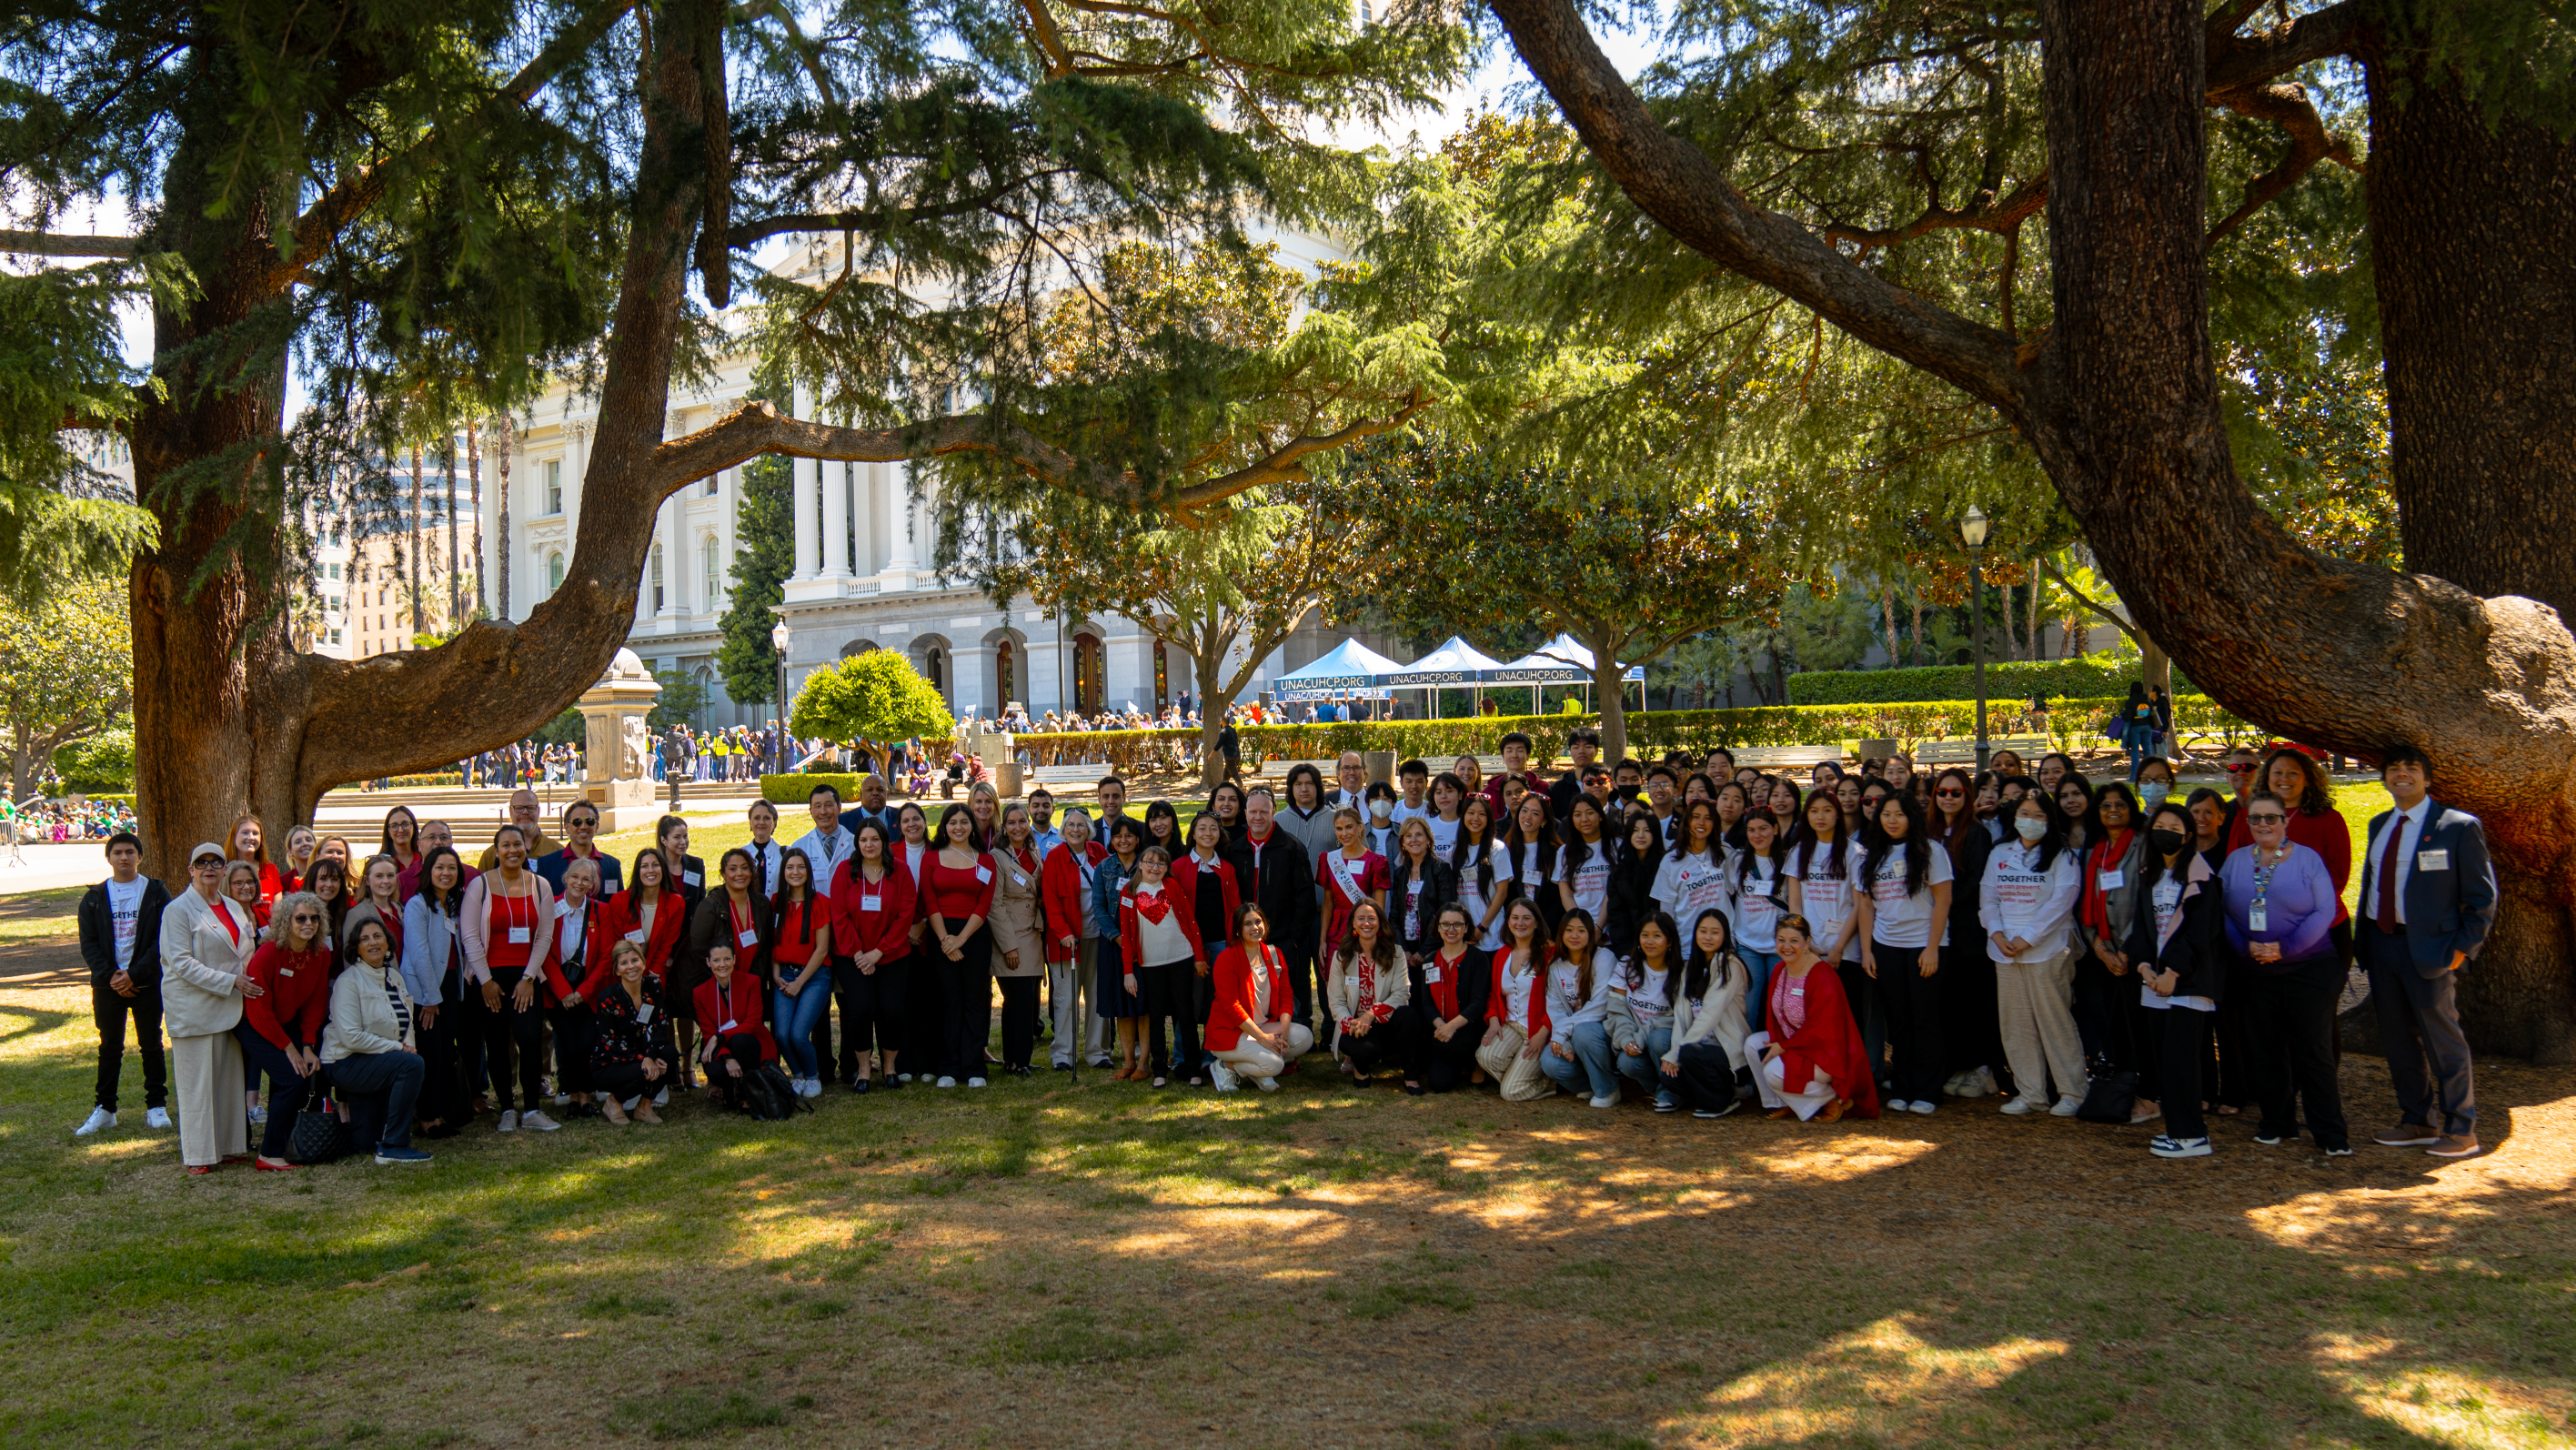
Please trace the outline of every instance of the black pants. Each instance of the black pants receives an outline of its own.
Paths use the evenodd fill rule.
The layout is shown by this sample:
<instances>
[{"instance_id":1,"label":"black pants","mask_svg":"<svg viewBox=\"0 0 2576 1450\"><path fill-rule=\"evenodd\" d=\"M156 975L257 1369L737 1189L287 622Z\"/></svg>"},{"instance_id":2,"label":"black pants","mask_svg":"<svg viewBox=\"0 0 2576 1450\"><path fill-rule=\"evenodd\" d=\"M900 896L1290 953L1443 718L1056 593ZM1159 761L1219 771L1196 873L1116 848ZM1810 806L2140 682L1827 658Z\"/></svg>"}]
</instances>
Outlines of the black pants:
<instances>
[{"instance_id":1,"label":"black pants","mask_svg":"<svg viewBox=\"0 0 2576 1450\"><path fill-rule=\"evenodd\" d=\"M1338 1044L1341 1056L1359 1073L1367 1074L1408 1062L1421 1028L1421 1020L1410 1004L1396 1008L1386 1020L1378 1022L1364 1035L1341 1034Z\"/></svg>"},{"instance_id":2,"label":"black pants","mask_svg":"<svg viewBox=\"0 0 2576 1450\"><path fill-rule=\"evenodd\" d=\"M904 1062L916 1075L936 1078L947 1053L941 1027L941 987L938 967L946 961L935 939L926 933L922 942L897 969L906 974L899 996L903 1022Z\"/></svg>"},{"instance_id":3,"label":"black pants","mask_svg":"<svg viewBox=\"0 0 2576 1450\"><path fill-rule=\"evenodd\" d=\"M1317 1005L1325 1000L1325 967L1320 960L1314 927L1310 923L1308 929L1291 939L1283 949L1287 975L1295 1002L1295 1020L1318 1030L1318 1042L1329 1040L1329 1033L1318 1028Z\"/></svg>"},{"instance_id":4,"label":"black pants","mask_svg":"<svg viewBox=\"0 0 2576 1450\"><path fill-rule=\"evenodd\" d=\"M2141 1009L2139 1015L2148 1020L2150 1031L2155 1038L2159 1085L2167 1095L2152 1098L2163 1110L2164 1134L2180 1140L2209 1136L2202 1107L2202 1075L2214 1025L2214 1013L2177 1006L2164 1009Z\"/></svg>"},{"instance_id":5,"label":"black pants","mask_svg":"<svg viewBox=\"0 0 2576 1450\"><path fill-rule=\"evenodd\" d=\"M1946 1077L1943 1041L1942 976L1922 976L1919 965L1922 948L1898 947L1872 941L1872 955L1877 967L1877 989L1886 1017L1888 1039L1893 1050L1891 1091L1896 1099L1939 1102Z\"/></svg>"},{"instance_id":6,"label":"black pants","mask_svg":"<svg viewBox=\"0 0 2576 1450\"><path fill-rule=\"evenodd\" d=\"M852 1062L843 1080L853 1081L864 1072L868 1053L874 1049L889 1058L889 1072L904 1066L918 1067L923 1059L906 1060L907 997L918 952L903 958L880 962L873 972L861 972L857 967L836 965L834 980L836 995L844 1005L844 1047Z\"/></svg>"},{"instance_id":7,"label":"black pants","mask_svg":"<svg viewBox=\"0 0 2576 1450\"><path fill-rule=\"evenodd\" d=\"M1001 1018L1001 1053L1006 1067L1023 1068L1031 1065L1039 1020L1038 998L1042 977L998 977L1002 997Z\"/></svg>"},{"instance_id":8,"label":"black pants","mask_svg":"<svg viewBox=\"0 0 2576 1450\"><path fill-rule=\"evenodd\" d=\"M1447 1042L1440 1041L1435 1034L1435 1024L1426 1013L1418 1038L1409 1075L1435 1093L1446 1093L1469 1083L1476 1068L1475 1055L1482 1038L1483 1024L1472 1020L1460 1026Z\"/></svg>"},{"instance_id":9,"label":"black pants","mask_svg":"<svg viewBox=\"0 0 2576 1450\"><path fill-rule=\"evenodd\" d=\"M300 1075L286 1053L245 1021L236 1025L233 1034L241 1049L247 1070L254 1063L266 1075L271 1086L267 1101L268 1115L257 1150L262 1156L283 1159L291 1142L295 1118L320 1085L316 1077Z\"/></svg>"},{"instance_id":10,"label":"black pants","mask_svg":"<svg viewBox=\"0 0 2576 1450\"><path fill-rule=\"evenodd\" d=\"M640 1063L621 1063L602 1066L594 1064L590 1077L594 1092L624 1102L652 1097L670 1085L672 1074L666 1070L659 1078L648 1080Z\"/></svg>"},{"instance_id":11,"label":"black pants","mask_svg":"<svg viewBox=\"0 0 2576 1450\"><path fill-rule=\"evenodd\" d=\"M1975 926L1953 929L1952 943L1941 950L1942 1029L1945 1052L1942 1077L1980 1067L1992 1069L1999 1079L2005 1075L2005 1057L2000 1031L1995 965L1988 954L1986 940Z\"/></svg>"},{"instance_id":12,"label":"black pants","mask_svg":"<svg viewBox=\"0 0 2576 1450\"><path fill-rule=\"evenodd\" d=\"M989 928L981 928L962 944L960 958L953 960L937 949L934 937L931 957L938 978L938 1073L963 1080L984 1075L984 1054L991 1027L991 974L989 968L991 940ZM942 928L953 934L964 925L964 918L941 918Z\"/></svg>"},{"instance_id":13,"label":"black pants","mask_svg":"<svg viewBox=\"0 0 2576 1450\"><path fill-rule=\"evenodd\" d=\"M351 1108L352 1141L364 1145L372 1134L377 1147L408 1147L415 1107L426 1070L418 1054L396 1051L372 1054L353 1054L325 1066L330 1082L339 1089Z\"/></svg>"},{"instance_id":14,"label":"black pants","mask_svg":"<svg viewBox=\"0 0 2576 1450\"><path fill-rule=\"evenodd\" d=\"M1148 1047L1146 1062L1155 1077L1170 1073L1186 1076L1198 1071L1198 1025L1203 1019L1193 1017L1195 966L1191 960L1146 966L1136 974L1144 1009ZM1165 1019L1170 1018L1172 1028L1171 1053L1166 1055Z\"/></svg>"},{"instance_id":15,"label":"black pants","mask_svg":"<svg viewBox=\"0 0 2576 1450\"><path fill-rule=\"evenodd\" d=\"M1693 1110L1728 1111L1738 1100L1738 1075L1724 1046L1711 1041L1685 1044L1677 1053L1678 1074L1662 1080L1672 1086L1683 1107Z\"/></svg>"},{"instance_id":16,"label":"black pants","mask_svg":"<svg viewBox=\"0 0 2576 1450\"><path fill-rule=\"evenodd\" d=\"M591 1091L591 1060L595 1038L593 1013L587 999L577 1007L556 1007L547 1014L553 1025L554 1049L558 1069L557 1090L567 1093L587 1093Z\"/></svg>"},{"instance_id":17,"label":"black pants","mask_svg":"<svg viewBox=\"0 0 2576 1450\"><path fill-rule=\"evenodd\" d=\"M715 1041L713 1054L704 1063L709 1081L716 1089L719 1099L729 1108L740 1109L743 1099L743 1079L757 1074L766 1061L759 1038L754 1032L738 1031L723 1034ZM738 1065L743 1076L738 1077L726 1067L729 1062Z\"/></svg>"},{"instance_id":18,"label":"black pants","mask_svg":"<svg viewBox=\"0 0 2576 1450\"><path fill-rule=\"evenodd\" d=\"M1879 988L1857 960L1848 960L1836 964L1837 976L1844 989L1847 1004L1861 1029L1869 1068L1875 1080L1887 1076L1886 1017ZM1748 997L1747 1006L1750 1024L1754 1031L1766 1030L1768 1004L1754 1002Z\"/></svg>"},{"instance_id":19,"label":"black pants","mask_svg":"<svg viewBox=\"0 0 2576 1450\"><path fill-rule=\"evenodd\" d=\"M2331 956L2289 965L2287 972L2260 972L2242 957L2234 965L2228 992L2240 1003L2257 1102L2261 1105L2260 1135L2288 1140L2297 1137L2299 1118L2293 1095L2304 1100L2307 1129L2322 1149L2349 1146L2348 1128L2340 1103L2333 1040L2334 1010L2340 996L2343 969Z\"/></svg>"},{"instance_id":20,"label":"black pants","mask_svg":"<svg viewBox=\"0 0 2576 1450\"><path fill-rule=\"evenodd\" d=\"M106 985L93 985L93 1008L100 1041L95 1104L113 1113L116 1109L128 1016L133 1019L136 1045L142 1059L147 1108L167 1107L167 1062L161 1028L162 1004L157 988L138 986L135 997L125 997Z\"/></svg>"},{"instance_id":21,"label":"black pants","mask_svg":"<svg viewBox=\"0 0 2576 1450\"><path fill-rule=\"evenodd\" d=\"M2474 1135L2476 1116L2472 1055L2461 1028L2456 1005L2456 972L2443 970L2427 978L2416 965L2405 933L2385 933L2369 922L2360 932L2359 947L2372 984L2372 1000L2402 1121L2457 1136Z\"/></svg>"},{"instance_id":22,"label":"black pants","mask_svg":"<svg viewBox=\"0 0 2576 1450\"><path fill-rule=\"evenodd\" d=\"M513 1112L511 1080L514 1049L516 1058L516 1073L527 1111L542 1107L543 1054L540 1049L545 1012L533 999L525 1010L515 1006L514 994L524 969L495 967L492 978L501 988L502 1004L498 1010L485 1010L483 1021L483 1045L495 1112Z\"/></svg>"}]
</instances>

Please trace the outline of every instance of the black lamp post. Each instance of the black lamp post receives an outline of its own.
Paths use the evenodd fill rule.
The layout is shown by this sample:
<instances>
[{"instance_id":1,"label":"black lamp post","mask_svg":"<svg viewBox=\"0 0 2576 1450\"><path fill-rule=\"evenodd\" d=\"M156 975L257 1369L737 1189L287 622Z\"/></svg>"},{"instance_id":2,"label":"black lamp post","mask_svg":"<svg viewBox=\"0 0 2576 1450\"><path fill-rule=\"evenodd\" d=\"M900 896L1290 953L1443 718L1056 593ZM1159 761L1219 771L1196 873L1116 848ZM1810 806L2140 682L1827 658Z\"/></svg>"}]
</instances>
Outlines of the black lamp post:
<instances>
[{"instance_id":1,"label":"black lamp post","mask_svg":"<svg viewBox=\"0 0 2576 1450\"><path fill-rule=\"evenodd\" d=\"M774 626L770 636L778 666L778 689L776 699L776 714L773 721L773 770L782 774L788 769L785 745L785 719L787 711L787 655L792 636L790 629L782 617Z\"/></svg>"},{"instance_id":2,"label":"black lamp post","mask_svg":"<svg viewBox=\"0 0 2576 1450\"><path fill-rule=\"evenodd\" d=\"M1976 770L1981 774L1988 768L1990 748L1989 744L1980 558L1988 536L1990 520L1972 504L1957 524L1959 535L1970 559L1971 579L1970 608L1976 672L1977 714Z\"/></svg>"}]
</instances>

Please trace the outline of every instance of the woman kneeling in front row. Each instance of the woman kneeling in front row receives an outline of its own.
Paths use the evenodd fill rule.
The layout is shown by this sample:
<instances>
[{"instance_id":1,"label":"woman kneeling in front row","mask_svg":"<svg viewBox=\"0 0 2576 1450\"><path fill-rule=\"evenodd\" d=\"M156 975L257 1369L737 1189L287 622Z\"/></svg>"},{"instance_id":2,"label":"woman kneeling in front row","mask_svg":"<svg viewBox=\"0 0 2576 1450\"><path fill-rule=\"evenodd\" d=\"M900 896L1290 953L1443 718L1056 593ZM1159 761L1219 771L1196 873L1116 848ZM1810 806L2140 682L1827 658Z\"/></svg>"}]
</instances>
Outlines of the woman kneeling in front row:
<instances>
[{"instance_id":1,"label":"woman kneeling in front row","mask_svg":"<svg viewBox=\"0 0 2576 1450\"><path fill-rule=\"evenodd\" d=\"M779 1050L770 1028L763 983L755 976L735 972L738 954L733 944L719 938L705 949L709 979L693 989L692 1006L700 1041L698 1059L707 1072L711 1089L726 1107L741 1111L745 1103L743 1080L778 1058Z\"/></svg>"},{"instance_id":2,"label":"woman kneeling in front row","mask_svg":"<svg viewBox=\"0 0 2576 1450\"><path fill-rule=\"evenodd\" d=\"M1739 1084L1749 1096L1754 1056L1747 1051L1748 1026L1744 1007L1751 971L1735 951L1726 916L1713 910L1698 917L1677 988L1668 989L1675 1021L1671 1043L1659 1067L1670 1098L1658 1096L1656 1111L1677 1111L1686 1105L1698 1119L1714 1119L1732 1113L1740 1105Z\"/></svg>"},{"instance_id":3,"label":"woman kneeling in front row","mask_svg":"<svg viewBox=\"0 0 2576 1450\"><path fill-rule=\"evenodd\" d=\"M1836 1120L1848 1113L1875 1118L1880 1110L1867 1054L1836 971L1824 967L1814 951L1806 918L1789 914L1778 921L1776 939L1782 960L1769 979L1765 1031L1748 1037L1744 1049L1762 1062L1755 1077L1769 1117Z\"/></svg>"},{"instance_id":4,"label":"woman kneeling in front row","mask_svg":"<svg viewBox=\"0 0 2576 1450\"><path fill-rule=\"evenodd\" d=\"M1387 1066L1409 1066L1411 1041L1420 1023L1411 1002L1407 970L1394 935L1375 901L1365 897L1351 905L1348 934L1333 955L1327 983L1328 997L1337 1028L1334 1047L1353 1083L1363 1083L1371 1074ZM1418 1089L1418 1079L1405 1084L1409 1090Z\"/></svg>"},{"instance_id":5,"label":"woman kneeling in front row","mask_svg":"<svg viewBox=\"0 0 2576 1450\"><path fill-rule=\"evenodd\" d=\"M1219 1091L1238 1090L1238 1077L1249 1077L1262 1091L1276 1091L1278 1077L1315 1044L1314 1032L1297 1020L1283 955L1267 941L1268 920L1258 904L1246 901L1235 912L1231 944L1214 963L1212 985L1214 1000L1206 1026L1205 1047L1214 1067L1214 1082Z\"/></svg>"},{"instance_id":6,"label":"woman kneeling in front row","mask_svg":"<svg viewBox=\"0 0 2576 1450\"><path fill-rule=\"evenodd\" d=\"M649 1098L668 1083L677 1054L668 1018L659 1008L665 992L660 978L646 970L643 948L622 938L614 947L615 982L599 994L594 1004L592 1084L601 1095L602 1111L611 1123L625 1125L629 1109L637 1121L660 1123Z\"/></svg>"}]
</instances>

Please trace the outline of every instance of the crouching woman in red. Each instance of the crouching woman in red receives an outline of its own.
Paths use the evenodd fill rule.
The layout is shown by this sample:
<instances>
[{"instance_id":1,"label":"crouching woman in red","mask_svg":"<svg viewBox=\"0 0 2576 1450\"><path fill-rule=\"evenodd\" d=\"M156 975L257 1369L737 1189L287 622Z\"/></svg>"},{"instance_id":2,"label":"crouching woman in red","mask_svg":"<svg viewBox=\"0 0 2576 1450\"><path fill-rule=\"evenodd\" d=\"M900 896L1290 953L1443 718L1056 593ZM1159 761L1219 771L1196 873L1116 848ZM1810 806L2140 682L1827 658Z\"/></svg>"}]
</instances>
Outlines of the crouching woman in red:
<instances>
[{"instance_id":1,"label":"crouching woman in red","mask_svg":"<svg viewBox=\"0 0 2576 1450\"><path fill-rule=\"evenodd\" d=\"M693 990L693 1009L701 1044L696 1055L708 1074L711 1091L728 1107L738 1110L744 1106L744 1080L778 1057L778 1047L767 1023L767 998L759 978L736 972L737 950L733 944L720 938L707 946L705 958L708 978Z\"/></svg>"},{"instance_id":2,"label":"crouching woman in red","mask_svg":"<svg viewBox=\"0 0 2576 1450\"><path fill-rule=\"evenodd\" d=\"M665 987L659 977L647 971L643 947L621 938L614 946L615 981L594 999L592 1086L601 1095L601 1109L611 1123L622 1125L628 1121L626 1109L630 1104L638 1121L660 1123L650 1098L668 1083L676 1054L667 1015L660 1008Z\"/></svg>"},{"instance_id":3,"label":"crouching woman in red","mask_svg":"<svg viewBox=\"0 0 2576 1450\"><path fill-rule=\"evenodd\" d=\"M1237 1090L1240 1078L1250 1077L1262 1091L1276 1091L1276 1079L1315 1044L1313 1030L1294 1019L1295 1007L1281 951L1268 942L1268 918L1257 902L1240 904L1233 916L1233 943L1220 955L1213 968L1214 1001L1207 1021L1205 1043L1218 1090Z\"/></svg>"},{"instance_id":4,"label":"crouching woman in red","mask_svg":"<svg viewBox=\"0 0 2576 1450\"><path fill-rule=\"evenodd\" d=\"M1746 1038L1745 1052L1761 1063L1754 1076L1769 1117L1836 1120L1847 1114L1877 1118L1879 1106L1868 1057L1836 972L1818 959L1805 917L1787 914L1776 922L1776 943L1781 959L1767 985L1766 1030Z\"/></svg>"}]
</instances>

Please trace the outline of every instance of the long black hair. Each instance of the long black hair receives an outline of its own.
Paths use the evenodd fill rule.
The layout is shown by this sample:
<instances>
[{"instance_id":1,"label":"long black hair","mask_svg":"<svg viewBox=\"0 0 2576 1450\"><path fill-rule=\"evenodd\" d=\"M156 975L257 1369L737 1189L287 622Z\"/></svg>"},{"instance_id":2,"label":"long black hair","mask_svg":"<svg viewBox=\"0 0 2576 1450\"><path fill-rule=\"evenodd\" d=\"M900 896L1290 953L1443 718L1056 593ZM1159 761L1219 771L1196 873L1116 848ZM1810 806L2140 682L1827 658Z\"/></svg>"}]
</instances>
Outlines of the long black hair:
<instances>
[{"instance_id":1,"label":"long black hair","mask_svg":"<svg viewBox=\"0 0 2576 1450\"><path fill-rule=\"evenodd\" d=\"M466 879L461 857L452 846L440 846L420 858L417 894L430 898L434 909L441 911L452 921L459 915ZM451 890L441 893L434 884L434 869L438 858L443 855L458 862L457 885ZM338 900L345 909L350 897L345 884Z\"/></svg>"},{"instance_id":2,"label":"long black hair","mask_svg":"<svg viewBox=\"0 0 2576 1450\"><path fill-rule=\"evenodd\" d=\"M1905 856L1905 883L1908 896L1921 892L1930 868L1932 845L1927 833L1920 803L1909 790L1884 794L1874 805L1866 802L1862 829L1863 855L1861 880L1866 891L1891 851L1899 851ZM1889 837L1883 825L1883 814L1890 803L1897 806L1908 823L1902 841Z\"/></svg>"},{"instance_id":3,"label":"long black hair","mask_svg":"<svg viewBox=\"0 0 2576 1450\"><path fill-rule=\"evenodd\" d=\"M2035 791L2026 794L2016 805L2013 813L2016 818L2021 807L2035 802L2042 807L2046 830L2036 844L2039 852L2035 870L2044 873L2050 869L2059 853L2067 849L2066 816L2050 792ZM2006 844L2020 843L2018 831L2009 817L2006 821Z\"/></svg>"},{"instance_id":4,"label":"long black hair","mask_svg":"<svg viewBox=\"0 0 2576 1450\"><path fill-rule=\"evenodd\" d=\"M1710 911L1702 914L1695 922L1689 940L1683 943L1679 955L1685 966L1683 985L1684 993L1696 1000L1706 994L1712 974L1720 986L1732 980L1732 968L1737 962L1732 937L1732 925L1722 912ZM1723 938L1714 953L1702 953L1697 940L1700 928L1714 920Z\"/></svg>"},{"instance_id":5,"label":"long black hair","mask_svg":"<svg viewBox=\"0 0 2576 1450\"><path fill-rule=\"evenodd\" d=\"M1828 875L1839 877L1847 874L1851 826L1842 807L1838 790L1818 790L1809 798L1791 835L1791 855L1797 859L1799 877L1806 879L1813 876L1817 854L1826 847L1827 841L1816 832L1810 818L1814 808L1820 801L1831 808L1834 822L1830 853L1826 858Z\"/></svg>"},{"instance_id":6,"label":"long black hair","mask_svg":"<svg viewBox=\"0 0 2576 1450\"><path fill-rule=\"evenodd\" d=\"M2187 804L2169 799L2149 813L2142 835L2152 831L2155 821L2168 815L2174 816L2185 837L2184 849L2179 856L2176 869L2169 870L2163 857L2150 845L2144 854L2146 858L2140 882L2142 891L2169 877L2187 881L2190 860L2197 850L2197 826Z\"/></svg>"},{"instance_id":7,"label":"long black hair","mask_svg":"<svg viewBox=\"0 0 2576 1450\"><path fill-rule=\"evenodd\" d=\"M1738 824L1740 830L1758 820L1773 826L1774 838L1770 853L1775 881L1785 873L1787 853L1779 832L1779 823L1766 806L1749 810ZM1737 863L1736 889L1740 894L1753 875L1755 856L1747 831L1745 844Z\"/></svg>"},{"instance_id":8,"label":"long black hair","mask_svg":"<svg viewBox=\"0 0 2576 1450\"><path fill-rule=\"evenodd\" d=\"M1639 947L1622 961L1626 987L1633 991L1644 983L1646 960L1642 946L1643 934L1650 928L1660 932L1666 944L1666 958L1663 987L1669 1003L1683 975L1682 962L1684 951L1677 925L1669 912L1659 910L1638 923L1636 930Z\"/></svg>"}]
</instances>

